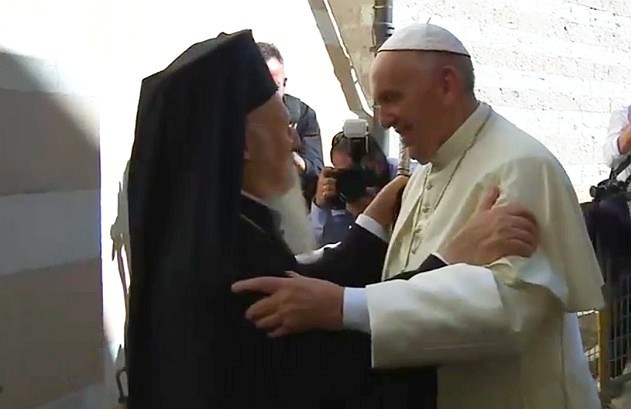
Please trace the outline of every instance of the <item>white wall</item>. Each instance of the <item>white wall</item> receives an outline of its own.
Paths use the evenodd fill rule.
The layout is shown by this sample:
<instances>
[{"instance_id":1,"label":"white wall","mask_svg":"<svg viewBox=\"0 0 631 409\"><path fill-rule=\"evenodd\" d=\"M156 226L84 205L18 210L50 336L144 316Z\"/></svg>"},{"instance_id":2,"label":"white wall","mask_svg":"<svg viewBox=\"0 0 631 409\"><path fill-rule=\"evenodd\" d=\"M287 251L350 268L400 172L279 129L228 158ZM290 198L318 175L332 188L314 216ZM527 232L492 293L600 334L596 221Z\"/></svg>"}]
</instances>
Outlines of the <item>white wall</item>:
<instances>
[{"instance_id":1,"label":"white wall","mask_svg":"<svg viewBox=\"0 0 631 409\"><path fill-rule=\"evenodd\" d=\"M100 254L99 129L98 87L100 80L100 47L103 31L99 21L104 9L102 2L72 1L2 0L0 6L0 149L0 331L0 407L14 409L33 408L78 392L92 390L102 382L103 345ZM91 407L98 409L97 401Z\"/></svg>"},{"instance_id":2,"label":"white wall","mask_svg":"<svg viewBox=\"0 0 631 409\"><path fill-rule=\"evenodd\" d=\"M432 23L442 25L460 38L472 54L476 68L478 96L493 105L496 110L539 139L559 158L573 182L581 199L589 199L588 187L606 176L608 171L602 164L602 143L605 136L611 110L623 104L631 104L631 0L461 0L457 2L441 0L396 0L394 14L395 28L414 22L426 22L430 17Z\"/></svg>"}]
</instances>

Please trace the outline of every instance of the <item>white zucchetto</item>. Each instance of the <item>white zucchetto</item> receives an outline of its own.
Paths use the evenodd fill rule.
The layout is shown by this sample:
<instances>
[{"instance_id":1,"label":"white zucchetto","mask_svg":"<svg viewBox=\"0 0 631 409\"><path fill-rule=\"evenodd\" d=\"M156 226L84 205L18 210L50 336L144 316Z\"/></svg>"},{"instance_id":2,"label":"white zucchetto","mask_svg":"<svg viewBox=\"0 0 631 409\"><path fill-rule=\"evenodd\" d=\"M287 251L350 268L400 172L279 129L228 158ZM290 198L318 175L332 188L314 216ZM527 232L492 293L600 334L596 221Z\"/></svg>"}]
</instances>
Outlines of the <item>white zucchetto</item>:
<instances>
[{"instance_id":1,"label":"white zucchetto","mask_svg":"<svg viewBox=\"0 0 631 409\"><path fill-rule=\"evenodd\" d=\"M394 31L391 37L389 37L379 49L378 52L385 51L434 51L451 53L470 57L469 53L459 39L449 31L439 26L427 23L421 24L416 23Z\"/></svg>"}]
</instances>

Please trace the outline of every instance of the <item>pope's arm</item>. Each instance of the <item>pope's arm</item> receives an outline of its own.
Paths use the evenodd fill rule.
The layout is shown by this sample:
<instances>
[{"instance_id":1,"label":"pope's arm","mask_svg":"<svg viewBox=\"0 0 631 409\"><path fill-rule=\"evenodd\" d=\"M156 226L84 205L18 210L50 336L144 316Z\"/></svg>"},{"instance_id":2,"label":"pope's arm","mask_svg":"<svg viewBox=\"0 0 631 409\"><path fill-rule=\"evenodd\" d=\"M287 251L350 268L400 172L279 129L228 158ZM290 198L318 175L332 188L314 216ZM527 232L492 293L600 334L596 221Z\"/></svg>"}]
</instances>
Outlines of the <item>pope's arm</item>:
<instances>
[{"instance_id":1,"label":"pope's arm","mask_svg":"<svg viewBox=\"0 0 631 409\"><path fill-rule=\"evenodd\" d=\"M501 202L521 203L533 212L541 228L541 247L530 259L511 257L502 259L486 267L478 267L465 264L451 265L414 276L407 280L394 280L367 286L364 294L369 317L373 352L373 365L380 368L436 364L514 354L518 354L531 338L536 335L543 321L554 315L589 306L576 300L593 300L590 308L598 308L602 300L597 293L602 282L572 186L560 167L555 163L542 163L537 158L511 162L481 180L482 185L500 179ZM577 285L576 277L570 278L569 273L584 275L583 286Z\"/></svg>"}]
</instances>

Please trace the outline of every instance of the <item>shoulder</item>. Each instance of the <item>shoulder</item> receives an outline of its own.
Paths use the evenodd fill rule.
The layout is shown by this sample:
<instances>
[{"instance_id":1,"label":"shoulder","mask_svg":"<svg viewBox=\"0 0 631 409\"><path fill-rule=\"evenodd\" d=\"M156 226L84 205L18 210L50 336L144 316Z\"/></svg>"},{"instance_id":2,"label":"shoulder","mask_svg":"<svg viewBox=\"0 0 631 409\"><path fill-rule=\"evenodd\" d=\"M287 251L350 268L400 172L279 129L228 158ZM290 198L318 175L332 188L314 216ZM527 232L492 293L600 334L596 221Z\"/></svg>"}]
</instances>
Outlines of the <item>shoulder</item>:
<instances>
[{"instance_id":1,"label":"shoulder","mask_svg":"<svg viewBox=\"0 0 631 409\"><path fill-rule=\"evenodd\" d=\"M289 94L284 94L284 100L286 105L289 109L293 108L299 110L302 115L307 115L305 114L311 113L315 114L315 111L306 103L297 97Z\"/></svg>"},{"instance_id":2,"label":"shoulder","mask_svg":"<svg viewBox=\"0 0 631 409\"><path fill-rule=\"evenodd\" d=\"M534 183L539 184L544 182L541 178L545 177L547 182L567 184L571 185L569 177L557 157L541 142L506 119L497 114L486 133L481 140L476 159L484 159L487 164L487 176L497 180L511 181L517 184Z\"/></svg>"},{"instance_id":3,"label":"shoulder","mask_svg":"<svg viewBox=\"0 0 631 409\"><path fill-rule=\"evenodd\" d=\"M611 113L610 120L610 124L609 129L621 130L630 124L631 116L631 105L625 106L619 106Z\"/></svg>"},{"instance_id":4,"label":"shoulder","mask_svg":"<svg viewBox=\"0 0 631 409\"><path fill-rule=\"evenodd\" d=\"M535 162L541 164L556 166L561 166L555 155L539 140L500 115L496 114L488 130L481 141L485 151L492 154L497 164L501 166L507 166L514 162L525 163Z\"/></svg>"}]
</instances>

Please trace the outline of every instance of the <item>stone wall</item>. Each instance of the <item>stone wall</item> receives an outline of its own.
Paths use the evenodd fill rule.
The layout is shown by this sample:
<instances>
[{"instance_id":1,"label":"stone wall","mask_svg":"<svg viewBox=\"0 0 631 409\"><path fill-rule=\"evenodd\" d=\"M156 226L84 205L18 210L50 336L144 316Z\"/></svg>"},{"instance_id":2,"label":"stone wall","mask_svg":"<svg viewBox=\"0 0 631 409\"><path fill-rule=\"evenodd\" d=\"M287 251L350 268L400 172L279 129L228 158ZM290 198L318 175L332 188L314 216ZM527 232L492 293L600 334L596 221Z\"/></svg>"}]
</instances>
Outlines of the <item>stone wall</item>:
<instances>
[{"instance_id":1,"label":"stone wall","mask_svg":"<svg viewBox=\"0 0 631 409\"><path fill-rule=\"evenodd\" d=\"M631 0L579 0L569 1L461 0L457 2L442 0L395 0L394 17L395 28L414 22L425 22L431 18L431 22L445 27L458 36L473 55L477 79L477 92L480 98L492 104L496 110L543 142L561 161L572 180L580 199L587 200L589 186L607 176L607 169L602 164L602 147L611 111L631 102Z\"/></svg>"}]
</instances>

